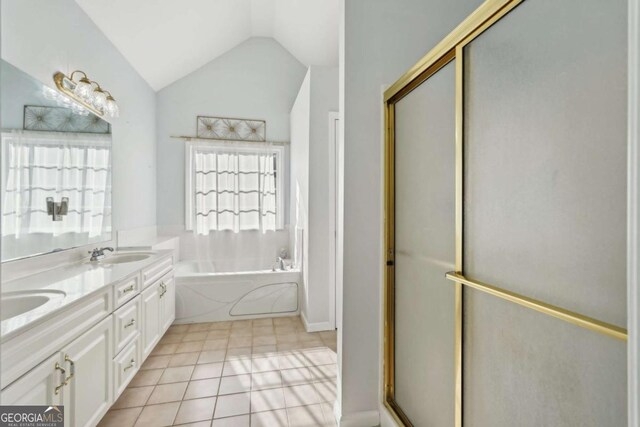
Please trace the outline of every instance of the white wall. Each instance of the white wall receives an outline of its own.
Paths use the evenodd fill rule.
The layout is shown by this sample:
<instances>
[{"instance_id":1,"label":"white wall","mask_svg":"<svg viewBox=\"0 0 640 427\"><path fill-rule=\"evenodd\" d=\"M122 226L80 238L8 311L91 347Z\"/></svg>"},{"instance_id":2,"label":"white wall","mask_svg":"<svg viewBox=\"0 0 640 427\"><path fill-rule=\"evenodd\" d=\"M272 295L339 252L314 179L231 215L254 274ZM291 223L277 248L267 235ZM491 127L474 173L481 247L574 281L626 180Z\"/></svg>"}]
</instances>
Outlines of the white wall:
<instances>
[{"instance_id":1,"label":"white wall","mask_svg":"<svg viewBox=\"0 0 640 427\"><path fill-rule=\"evenodd\" d=\"M73 0L22 0L18 1L1 1L1 25L2 31L1 50L3 59L49 86L54 87L52 76L57 71L68 73L80 68L114 95L121 109L121 117L113 122L113 226L115 230L154 225L156 221L156 191L155 120L155 93Z\"/></svg>"},{"instance_id":2,"label":"white wall","mask_svg":"<svg viewBox=\"0 0 640 427\"><path fill-rule=\"evenodd\" d=\"M345 158L344 211L344 248L342 358L341 410L344 420L368 420L363 425L373 425L371 414L378 411L380 399L381 297L383 264L382 243L383 234L382 99L383 88L392 83L481 4L481 0L406 0L401 3L379 0L342 0L341 5L344 33L341 38L341 55L344 90L340 94L343 114Z\"/></svg>"},{"instance_id":3,"label":"white wall","mask_svg":"<svg viewBox=\"0 0 640 427\"><path fill-rule=\"evenodd\" d=\"M310 71L308 69L290 113L291 153L290 187L291 201L291 228L290 245L295 265L302 269L302 302L301 313L305 313L308 309L307 286L309 279L308 265L309 229L308 225L309 197L309 155L310 133L310 100L311 94Z\"/></svg>"},{"instance_id":4,"label":"white wall","mask_svg":"<svg viewBox=\"0 0 640 427\"><path fill-rule=\"evenodd\" d=\"M304 245L303 256L304 286L302 315L308 329L313 330L326 330L332 328L330 311L333 307L330 300L332 282L329 276L329 266L330 246L333 242L329 221L330 213L329 192L329 135L328 112L338 110L338 67L326 67L310 66L291 113L291 184L292 210L291 217L296 219L292 224L292 230L298 230L291 235L292 247L299 247L301 241Z\"/></svg>"},{"instance_id":5,"label":"white wall","mask_svg":"<svg viewBox=\"0 0 640 427\"><path fill-rule=\"evenodd\" d=\"M289 141L289 114L305 72L305 67L276 41L269 38L252 38L185 77L159 91L157 95L158 174L157 185L158 199L157 218L160 233L181 234L181 254L184 259L191 257L219 258L219 255L256 257L275 263L279 248L288 246L288 229L265 235L255 232L242 232L242 237L212 233L208 236L198 236L184 232L185 199L184 142L169 137L173 135L196 135L196 119L197 115L261 119L266 120L266 136L269 141ZM288 191L285 198L285 206L288 206ZM253 252L247 253L242 247L248 248ZM285 183L289 179L285 169ZM288 214L284 221L288 224ZM191 246L197 250L188 250Z\"/></svg>"},{"instance_id":6,"label":"white wall","mask_svg":"<svg viewBox=\"0 0 640 427\"><path fill-rule=\"evenodd\" d=\"M330 272L329 266L330 246L333 242L333 233L330 229L329 217L334 214L330 212L329 193L330 178L329 173L329 162L334 160L329 158L329 126L328 112L333 111L338 111L338 67L327 67L311 66L310 71L310 109L309 180L309 268L308 298L311 302L305 315L308 324L313 325L315 330L328 329L333 327L330 323L332 305L330 301L331 292L329 288L334 283L329 276Z\"/></svg>"}]
</instances>

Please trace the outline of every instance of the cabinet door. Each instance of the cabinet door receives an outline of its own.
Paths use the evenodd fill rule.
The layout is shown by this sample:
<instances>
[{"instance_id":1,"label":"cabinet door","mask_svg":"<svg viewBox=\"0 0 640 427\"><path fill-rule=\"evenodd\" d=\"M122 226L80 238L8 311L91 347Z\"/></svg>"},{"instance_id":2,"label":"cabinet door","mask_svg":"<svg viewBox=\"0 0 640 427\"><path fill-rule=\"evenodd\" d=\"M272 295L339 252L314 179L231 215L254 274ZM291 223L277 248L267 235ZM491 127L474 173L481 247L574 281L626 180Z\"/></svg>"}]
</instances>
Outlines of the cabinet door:
<instances>
[{"instance_id":1,"label":"cabinet door","mask_svg":"<svg viewBox=\"0 0 640 427\"><path fill-rule=\"evenodd\" d=\"M142 291L142 359L144 360L152 350L160 337L160 294L163 292L159 282Z\"/></svg>"},{"instance_id":2,"label":"cabinet door","mask_svg":"<svg viewBox=\"0 0 640 427\"><path fill-rule=\"evenodd\" d=\"M25 374L3 390L0 395L0 400L2 405L58 405L62 404L62 393L65 391L63 387L57 389L64 381L65 372L63 371L60 354L57 353Z\"/></svg>"},{"instance_id":3,"label":"cabinet door","mask_svg":"<svg viewBox=\"0 0 640 427\"><path fill-rule=\"evenodd\" d=\"M65 426L74 427L95 426L102 417L106 413L112 402L112 387L113 319L109 316L74 341L62 350L63 364L68 373L72 374L72 378L64 388Z\"/></svg>"},{"instance_id":4,"label":"cabinet door","mask_svg":"<svg viewBox=\"0 0 640 427\"><path fill-rule=\"evenodd\" d=\"M162 293L161 304L162 308L161 315L161 335L165 332L173 322L175 318L175 282L173 276L169 276L160 282L164 284L165 288Z\"/></svg>"}]
</instances>

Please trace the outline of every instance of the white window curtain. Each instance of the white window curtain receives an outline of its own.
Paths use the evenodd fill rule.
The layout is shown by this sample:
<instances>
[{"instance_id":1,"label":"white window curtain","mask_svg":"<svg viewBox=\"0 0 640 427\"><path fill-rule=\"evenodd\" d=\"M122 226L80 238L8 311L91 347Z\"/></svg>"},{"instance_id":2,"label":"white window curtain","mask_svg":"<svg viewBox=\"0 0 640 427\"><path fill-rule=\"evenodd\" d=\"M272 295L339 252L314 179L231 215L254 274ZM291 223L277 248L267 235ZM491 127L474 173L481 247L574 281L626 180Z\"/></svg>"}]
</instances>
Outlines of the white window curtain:
<instances>
[{"instance_id":1,"label":"white window curtain","mask_svg":"<svg viewBox=\"0 0 640 427\"><path fill-rule=\"evenodd\" d=\"M66 233L83 233L90 237L95 237L111 231L111 199L111 140L110 135L52 132L11 131L2 133L3 165L3 175L2 232L4 236L13 235L17 238L24 234L45 233L56 236ZM53 197L54 202L60 202L62 197L69 197L68 213L61 221L52 221L52 217L47 213L46 197Z\"/></svg>"},{"instance_id":2,"label":"white window curtain","mask_svg":"<svg viewBox=\"0 0 640 427\"><path fill-rule=\"evenodd\" d=\"M266 146L234 148L228 145L223 147L207 146L193 146L191 150L191 171L193 183L190 189L193 207L188 214L193 216L193 229L198 234L207 235L211 231L229 231L238 232L247 230L272 231L281 228L280 219L279 168L282 150Z\"/></svg>"}]
</instances>

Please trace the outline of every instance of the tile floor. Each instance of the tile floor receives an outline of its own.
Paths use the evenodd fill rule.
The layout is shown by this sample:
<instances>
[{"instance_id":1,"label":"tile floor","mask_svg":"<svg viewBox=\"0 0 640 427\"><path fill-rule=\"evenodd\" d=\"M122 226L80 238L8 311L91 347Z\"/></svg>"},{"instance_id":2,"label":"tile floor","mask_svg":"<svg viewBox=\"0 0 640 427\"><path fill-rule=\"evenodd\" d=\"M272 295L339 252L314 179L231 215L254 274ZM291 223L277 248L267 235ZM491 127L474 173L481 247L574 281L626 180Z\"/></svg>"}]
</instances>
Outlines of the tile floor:
<instances>
[{"instance_id":1,"label":"tile floor","mask_svg":"<svg viewBox=\"0 0 640 427\"><path fill-rule=\"evenodd\" d=\"M98 427L157 427L177 425L195 427L289 427L335 426L333 411L336 389L336 332L307 333L299 317L272 318L171 326L129 385L100 423Z\"/></svg>"}]
</instances>

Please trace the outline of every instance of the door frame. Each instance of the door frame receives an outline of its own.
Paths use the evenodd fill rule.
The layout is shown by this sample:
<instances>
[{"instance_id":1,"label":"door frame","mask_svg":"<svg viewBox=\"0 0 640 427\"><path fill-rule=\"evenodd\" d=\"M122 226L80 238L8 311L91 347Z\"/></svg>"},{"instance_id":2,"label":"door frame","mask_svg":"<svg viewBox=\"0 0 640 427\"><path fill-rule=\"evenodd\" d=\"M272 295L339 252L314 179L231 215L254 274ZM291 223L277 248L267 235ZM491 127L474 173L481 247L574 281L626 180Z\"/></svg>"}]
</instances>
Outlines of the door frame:
<instances>
[{"instance_id":1,"label":"door frame","mask_svg":"<svg viewBox=\"0 0 640 427\"><path fill-rule=\"evenodd\" d=\"M636 426L640 424L640 368L638 358L640 354L640 239L640 173L639 169L640 157L640 41L640 0L629 0L628 5L629 18L628 25L628 221L627 268L628 340L627 353L628 375L628 426Z\"/></svg>"},{"instance_id":2,"label":"door frame","mask_svg":"<svg viewBox=\"0 0 640 427\"><path fill-rule=\"evenodd\" d=\"M341 306L336 300L342 297L342 257L343 239L342 235L343 225L342 221L343 215L343 206L342 199L344 179L344 148L339 133L339 112L330 111L328 115L328 129L329 169L329 232L334 234L329 240L329 312L329 323L331 329L341 328L341 313L337 313L337 307Z\"/></svg>"}]
</instances>

